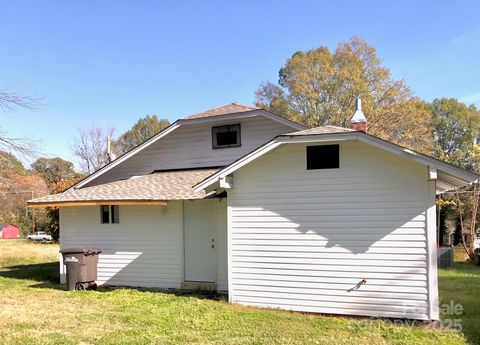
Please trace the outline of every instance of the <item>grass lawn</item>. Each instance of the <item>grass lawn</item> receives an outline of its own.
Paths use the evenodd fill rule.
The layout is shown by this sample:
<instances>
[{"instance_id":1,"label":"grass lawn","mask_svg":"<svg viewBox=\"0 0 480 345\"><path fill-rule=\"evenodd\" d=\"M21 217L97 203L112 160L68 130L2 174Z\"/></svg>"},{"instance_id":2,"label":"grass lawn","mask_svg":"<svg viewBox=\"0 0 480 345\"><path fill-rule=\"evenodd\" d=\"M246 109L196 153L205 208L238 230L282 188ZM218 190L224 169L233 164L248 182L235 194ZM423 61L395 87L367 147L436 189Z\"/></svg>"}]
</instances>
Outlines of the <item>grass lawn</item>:
<instances>
[{"instance_id":1,"label":"grass lawn","mask_svg":"<svg viewBox=\"0 0 480 345\"><path fill-rule=\"evenodd\" d=\"M124 289L75 292L65 291L63 286L58 284L58 246L54 244L36 244L18 240L0 240L0 344L207 344L436 344L466 344L480 342L480 269L470 265L457 263L454 268L440 271L440 294L442 303L461 303L464 309L461 315L446 315L445 318L460 318L464 331L442 331L438 327L426 326L420 323L412 327L394 325L393 321L343 318L304 314L273 310L264 310L229 304L223 301L195 296L134 289Z\"/></svg>"}]
</instances>

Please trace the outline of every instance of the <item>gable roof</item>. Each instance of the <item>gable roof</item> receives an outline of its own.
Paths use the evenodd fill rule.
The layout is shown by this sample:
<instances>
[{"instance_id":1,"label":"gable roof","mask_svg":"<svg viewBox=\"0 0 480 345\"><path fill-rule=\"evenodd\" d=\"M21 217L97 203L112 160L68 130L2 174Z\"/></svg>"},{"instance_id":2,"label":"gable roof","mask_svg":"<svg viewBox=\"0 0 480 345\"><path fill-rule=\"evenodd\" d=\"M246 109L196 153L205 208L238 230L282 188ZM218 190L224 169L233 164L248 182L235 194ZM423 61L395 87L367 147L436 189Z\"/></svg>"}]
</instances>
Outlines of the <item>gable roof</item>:
<instances>
[{"instance_id":1,"label":"gable roof","mask_svg":"<svg viewBox=\"0 0 480 345\"><path fill-rule=\"evenodd\" d=\"M316 127L290 133L285 134L285 136L302 136L307 135L335 133L353 132L357 132L355 130L348 128L341 127L337 126L326 125L324 126Z\"/></svg>"},{"instance_id":2,"label":"gable roof","mask_svg":"<svg viewBox=\"0 0 480 345\"><path fill-rule=\"evenodd\" d=\"M206 197L205 191L194 191L193 186L200 181L218 171L218 169L197 169L195 170L188 170L161 172L154 173L147 175L134 177L127 179L75 190L71 190L58 194L43 197L28 201L28 205L41 207L49 205L59 206L91 201L111 203L115 202L119 203L123 202L140 201L147 204L156 201L195 199L202 199Z\"/></svg>"},{"instance_id":3,"label":"gable roof","mask_svg":"<svg viewBox=\"0 0 480 345\"><path fill-rule=\"evenodd\" d=\"M236 103L231 103L226 105L195 114L179 119L176 123L185 124L203 123L207 122L225 120L244 119L249 117L262 116L266 117L272 120L283 124L297 130L304 130L308 128L301 124L282 116L270 112L258 107L243 105Z\"/></svg>"},{"instance_id":4,"label":"gable roof","mask_svg":"<svg viewBox=\"0 0 480 345\"><path fill-rule=\"evenodd\" d=\"M195 119L211 117L222 115L239 113L251 111L261 109L256 107L239 104L240 103L233 103L227 104L216 108L210 109L206 111L198 113L184 117L184 119Z\"/></svg>"},{"instance_id":5,"label":"gable roof","mask_svg":"<svg viewBox=\"0 0 480 345\"><path fill-rule=\"evenodd\" d=\"M480 179L480 175L434 158L392 143L364 132L335 126L323 126L315 128L309 129L278 136L269 142L246 155L194 186L196 191L209 187L245 165L278 147L290 143L296 143L325 142L351 140L357 140L380 148L385 150L411 159L415 161L428 166L437 176L437 194L476 181Z\"/></svg>"},{"instance_id":6,"label":"gable roof","mask_svg":"<svg viewBox=\"0 0 480 345\"><path fill-rule=\"evenodd\" d=\"M240 118L255 116L264 116L277 122L281 123L294 129L301 130L305 129L306 127L298 123L256 107L241 105L237 103L233 103L212 109L177 120L169 126L157 134L135 147L125 153L105 166L87 176L67 190L77 189L92 181L134 155L148 147L183 125L193 124L199 121L213 121L217 120L217 116L227 119ZM237 111L234 113L229 113L226 111Z\"/></svg>"}]
</instances>

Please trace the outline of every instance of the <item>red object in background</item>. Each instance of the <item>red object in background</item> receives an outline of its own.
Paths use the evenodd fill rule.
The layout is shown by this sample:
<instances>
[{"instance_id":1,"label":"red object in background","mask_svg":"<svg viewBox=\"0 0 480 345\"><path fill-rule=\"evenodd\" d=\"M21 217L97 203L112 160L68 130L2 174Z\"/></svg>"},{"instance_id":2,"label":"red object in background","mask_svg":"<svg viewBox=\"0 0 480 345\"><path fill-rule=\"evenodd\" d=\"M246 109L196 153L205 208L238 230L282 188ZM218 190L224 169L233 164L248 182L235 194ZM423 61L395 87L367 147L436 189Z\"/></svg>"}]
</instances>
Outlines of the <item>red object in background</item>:
<instances>
[{"instance_id":1,"label":"red object in background","mask_svg":"<svg viewBox=\"0 0 480 345\"><path fill-rule=\"evenodd\" d=\"M20 229L16 226L12 224L0 224L1 238L4 239L12 239L19 238L20 234Z\"/></svg>"}]
</instances>

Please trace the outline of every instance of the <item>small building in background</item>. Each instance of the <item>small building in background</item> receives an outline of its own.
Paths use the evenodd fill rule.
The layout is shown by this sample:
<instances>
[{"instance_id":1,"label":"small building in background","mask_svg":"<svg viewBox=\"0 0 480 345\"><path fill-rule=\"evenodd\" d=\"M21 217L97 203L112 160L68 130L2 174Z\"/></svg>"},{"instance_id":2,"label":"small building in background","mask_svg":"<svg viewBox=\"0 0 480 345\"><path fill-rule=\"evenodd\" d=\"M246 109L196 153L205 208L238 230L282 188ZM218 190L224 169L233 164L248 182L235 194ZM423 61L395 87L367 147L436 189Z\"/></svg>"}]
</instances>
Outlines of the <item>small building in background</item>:
<instances>
[{"instance_id":1,"label":"small building in background","mask_svg":"<svg viewBox=\"0 0 480 345\"><path fill-rule=\"evenodd\" d=\"M15 239L20 237L20 228L12 224L0 224L0 238L5 239Z\"/></svg>"}]
</instances>

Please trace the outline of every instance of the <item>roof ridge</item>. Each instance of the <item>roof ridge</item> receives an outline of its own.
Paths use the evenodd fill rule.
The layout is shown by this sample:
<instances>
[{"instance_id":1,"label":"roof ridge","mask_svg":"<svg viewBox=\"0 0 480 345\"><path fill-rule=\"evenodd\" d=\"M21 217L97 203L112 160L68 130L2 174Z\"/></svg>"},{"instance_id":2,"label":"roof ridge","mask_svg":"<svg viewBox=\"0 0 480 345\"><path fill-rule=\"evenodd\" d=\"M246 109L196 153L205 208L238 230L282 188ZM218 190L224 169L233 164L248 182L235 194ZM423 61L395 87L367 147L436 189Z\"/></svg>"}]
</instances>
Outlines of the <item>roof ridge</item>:
<instances>
[{"instance_id":1,"label":"roof ridge","mask_svg":"<svg viewBox=\"0 0 480 345\"><path fill-rule=\"evenodd\" d=\"M231 104L247 108L254 110L255 109L261 109L260 107L247 105L239 103L240 102L231 102L233 103L229 103Z\"/></svg>"},{"instance_id":2,"label":"roof ridge","mask_svg":"<svg viewBox=\"0 0 480 345\"><path fill-rule=\"evenodd\" d=\"M331 125L325 125L321 126L317 126L320 127L326 127L338 129L349 131L356 131L356 130L346 127Z\"/></svg>"},{"instance_id":3,"label":"roof ridge","mask_svg":"<svg viewBox=\"0 0 480 345\"><path fill-rule=\"evenodd\" d=\"M283 136L296 136L300 135L319 134L326 134L350 132L356 132L356 131L352 129L339 126L325 125L309 128L303 130L292 132L286 134L280 135Z\"/></svg>"},{"instance_id":4,"label":"roof ridge","mask_svg":"<svg viewBox=\"0 0 480 345\"><path fill-rule=\"evenodd\" d=\"M208 117L214 116L231 114L250 111L257 110L261 110L258 107L241 104L237 102L230 102L232 103L225 104L220 106L205 110L206 111L196 113L182 117L182 119L192 119ZM230 107L232 109L227 109Z\"/></svg>"}]
</instances>

